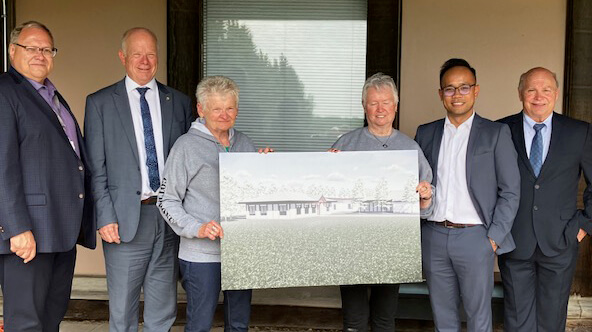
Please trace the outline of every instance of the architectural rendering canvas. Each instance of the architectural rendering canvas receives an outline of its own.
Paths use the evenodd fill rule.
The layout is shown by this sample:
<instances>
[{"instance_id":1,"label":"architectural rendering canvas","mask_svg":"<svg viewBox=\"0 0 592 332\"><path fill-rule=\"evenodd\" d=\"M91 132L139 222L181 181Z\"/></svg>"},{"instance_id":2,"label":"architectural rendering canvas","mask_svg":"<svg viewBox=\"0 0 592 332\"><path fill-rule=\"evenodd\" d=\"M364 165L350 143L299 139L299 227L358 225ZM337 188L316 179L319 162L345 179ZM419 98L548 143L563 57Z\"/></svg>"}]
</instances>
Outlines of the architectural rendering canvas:
<instances>
[{"instance_id":1,"label":"architectural rendering canvas","mask_svg":"<svg viewBox=\"0 0 592 332\"><path fill-rule=\"evenodd\" d=\"M256 153L220 153L220 184L221 216L224 238L221 242L222 252L222 289L247 289L334 285L418 282L422 280L420 238L419 198L415 190L418 183L418 151L370 151L366 152L317 152L260 154Z\"/></svg>"}]
</instances>

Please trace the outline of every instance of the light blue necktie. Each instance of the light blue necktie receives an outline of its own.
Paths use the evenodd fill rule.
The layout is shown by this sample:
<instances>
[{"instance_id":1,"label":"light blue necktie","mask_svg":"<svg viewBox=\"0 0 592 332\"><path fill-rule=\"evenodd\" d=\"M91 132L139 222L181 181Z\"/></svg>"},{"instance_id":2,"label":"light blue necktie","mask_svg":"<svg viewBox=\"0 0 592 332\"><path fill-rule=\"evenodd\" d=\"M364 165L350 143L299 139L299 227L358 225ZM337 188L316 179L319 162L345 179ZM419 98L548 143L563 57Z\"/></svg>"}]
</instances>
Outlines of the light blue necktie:
<instances>
[{"instance_id":1,"label":"light blue necktie","mask_svg":"<svg viewBox=\"0 0 592 332\"><path fill-rule=\"evenodd\" d=\"M149 106L145 96L146 93L149 88L145 87L143 88L139 87L137 89L140 94L140 102L144 133L144 137L146 153L146 165L148 169L148 173L150 186L153 191L157 191L159 187L160 183L157 154L156 149L153 129Z\"/></svg>"},{"instance_id":2,"label":"light blue necktie","mask_svg":"<svg viewBox=\"0 0 592 332\"><path fill-rule=\"evenodd\" d=\"M534 173L538 178L543 162L543 140L542 136L541 131L545 126L545 124L535 124L533 127L536 133L533 138L530 153L530 162L534 172Z\"/></svg>"}]
</instances>

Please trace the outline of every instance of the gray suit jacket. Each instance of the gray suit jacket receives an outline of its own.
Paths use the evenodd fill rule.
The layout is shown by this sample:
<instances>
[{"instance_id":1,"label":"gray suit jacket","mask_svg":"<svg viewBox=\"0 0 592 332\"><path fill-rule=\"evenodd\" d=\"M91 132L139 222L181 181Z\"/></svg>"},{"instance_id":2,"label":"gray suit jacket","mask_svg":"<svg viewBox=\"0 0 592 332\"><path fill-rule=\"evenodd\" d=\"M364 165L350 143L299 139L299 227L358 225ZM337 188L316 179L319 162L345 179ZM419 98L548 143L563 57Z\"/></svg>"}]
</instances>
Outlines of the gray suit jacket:
<instances>
[{"instance_id":1,"label":"gray suit jacket","mask_svg":"<svg viewBox=\"0 0 592 332\"><path fill-rule=\"evenodd\" d=\"M498 120L510 126L514 144L518 153L519 159L518 163L521 175L521 188L520 207L511 232L517 240L517 249L508 256L517 259L527 259L532 256L537 245L546 256L551 257L558 255L575 242L579 227L592 233L592 128L590 124L553 113L551 139L548 153L538 177L535 176L526 152L523 125L523 112ZM581 173L584 174L586 185L584 192L584 210L577 208L578 185Z\"/></svg>"},{"instance_id":2,"label":"gray suit jacket","mask_svg":"<svg viewBox=\"0 0 592 332\"><path fill-rule=\"evenodd\" d=\"M10 238L26 231L31 230L35 238L37 252L42 253L66 252L72 249L77 243L89 248L94 248L96 233L90 183L90 174L87 168L87 155L79 129L77 128L78 140L80 144L80 158L75 153L57 117L51 108L25 77L12 68L8 72L0 75L0 254L10 254ZM58 94L60 101L74 118L66 101Z\"/></svg>"},{"instance_id":3,"label":"gray suit jacket","mask_svg":"<svg viewBox=\"0 0 592 332\"><path fill-rule=\"evenodd\" d=\"M509 252L516 247L510 231L519 205L520 187L520 175L517 163L517 154L512 143L510 131L506 125L490 121L475 114L474 120L469 137L466 160L466 173L467 184L472 202L488 232L488 237L494 240L499 246L498 254ZM422 125L417 129L416 140L419 144L432 168L434 176L433 185L437 188L438 159L445 121L441 119L434 122Z\"/></svg>"},{"instance_id":4,"label":"gray suit jacket","mask_svg":"<svg viewBox=\"0 0 592 332\"><path fill-rule=\"evenodd\" d=\"M86 143L92 172L92 183L97 219L97 229L116 221L119 225L119 234L122 242L130 242L135 236L139 224L141 192L141 175L137 147L130 107L124 79L88 96L86 102L85 127L84 125ZM190 106L190 98L178 91L157 82L161 106L164 155L165 159L177 138L187 132L193 119L193 110Z\"/></svg>"}]
</instances>

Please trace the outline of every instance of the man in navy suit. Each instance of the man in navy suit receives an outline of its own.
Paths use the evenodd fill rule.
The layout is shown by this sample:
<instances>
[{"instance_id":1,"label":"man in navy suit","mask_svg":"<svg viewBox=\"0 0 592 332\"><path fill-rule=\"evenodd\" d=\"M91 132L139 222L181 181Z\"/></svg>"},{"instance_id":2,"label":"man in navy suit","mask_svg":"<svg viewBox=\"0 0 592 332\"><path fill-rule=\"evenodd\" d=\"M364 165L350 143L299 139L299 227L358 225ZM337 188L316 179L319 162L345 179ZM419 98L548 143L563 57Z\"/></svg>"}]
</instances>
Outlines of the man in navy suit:
<instances>
[{"instance_id":1,"label":"man in navy suit","mask_svg":"<svg viewBox=\"0 0 592 332\"><path fill-rule=\"evenodd\" d=\"M439 95L447 112L446 118L418 127L416 138L433 170L434 176L433 184L436 188L434 212L422 225L422 260L429 290L436 331L461 331L460 306L461 298L467 315L467 329L471 332L492 330L491 296L493 287L493 271L495 255L511 251L516 247L510 231L518 207L520 190L516 151L512 144L509 127L482 118L474 112L474 104L479 92L475 70L464 59L450 59L441 67Z\"/></svg>"},{"instance_id":2,"label":"man in navy suit","mask_svg":"<svg viewBox=\"0 0 592 332\"><path fill-rule=\"evenodd\" d=\"M97 213L97 225L103 242L109 295L110 331L136 331L138 327L138 318L140 291L144 292L144 331L168 331L175 321L177 304L176 299L178 237L163 219L155 205L166 158L176 139L188 130L194 117L189 97L156 81L155 77L158 66L157 39L153 32L145 28L132 28L124 33L119 57L126 70L126 78L88 96L86 105L85 126L85 135L93 177L92 183Z\"/></svg>"},{"instance_id":3,"label":"man in navy suit","mask_svg":"<svg viewBox=\"0 0 592 332\"><path fill-rule=\"evenodd\" d=\"M518 90L523 107L523 112L498 120L509 125L514 145L518 153L518 161L521 177L521 195L519 209L511 231L516 243L516 248L513 252L500 256L499 262L504 288L504 326L507 331L565 331L568 300L578 253L578 242L588 233L592 231L592 187L590 182L592 178L592 130L589 124L553 112L559 93L558 82L554 73L544 68L538 67L525 72L520 78ZM577 209L578 185L582 171L587 185L584 194L584 210Z\"/></svg>"},{"instance_id":4,"label":"man in navy suit","mask_svg":"<svg viewBox=\"0 0 592 332\"><path fill-rule=\"evenodd\" d=\"M65 101L48 78L53 68L53 59L57 52L51 32L41 23L30 21L17 26L11 33L9 52L12 68L0 77L0 281L3 293L5 331L57 331L66 311L70 295L76 255L76 242L88 248L95 248L95 229L90 188L90 179L86 164L86 155L82 138L76 120Z\"/></svg>"}]
</instances>

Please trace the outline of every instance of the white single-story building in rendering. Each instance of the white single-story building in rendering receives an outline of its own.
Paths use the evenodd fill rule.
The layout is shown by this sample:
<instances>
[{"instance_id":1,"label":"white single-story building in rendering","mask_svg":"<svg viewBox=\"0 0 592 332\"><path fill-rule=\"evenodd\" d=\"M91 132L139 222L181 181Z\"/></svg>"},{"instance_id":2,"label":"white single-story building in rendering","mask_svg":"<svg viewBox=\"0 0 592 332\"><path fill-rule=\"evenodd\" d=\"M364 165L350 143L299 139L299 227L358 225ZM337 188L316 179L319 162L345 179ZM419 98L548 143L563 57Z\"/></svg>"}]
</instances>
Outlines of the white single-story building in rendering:
<instances>
[{"instance_id":1,"label":"white single-story building in rendering","mask_svg":"<svg viewBox=\"0 0 592 332\"><path fill-rule=\"evenodd\" d=\"M268 218L272 219L283 218L287 219L338 213L346 213L357 212L358 207L353 198L326 198L323 196L316 198L310 196L302 193L284 193L280 194L272 194L237 202L245 205L247 219L253 219Z\"/></svg>"}]
</instances>

